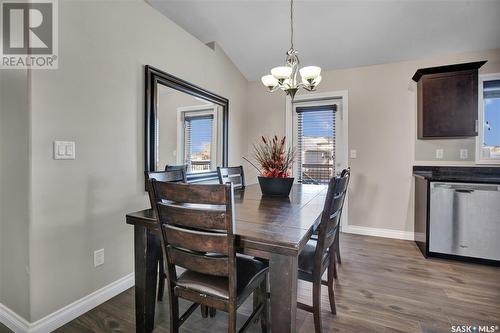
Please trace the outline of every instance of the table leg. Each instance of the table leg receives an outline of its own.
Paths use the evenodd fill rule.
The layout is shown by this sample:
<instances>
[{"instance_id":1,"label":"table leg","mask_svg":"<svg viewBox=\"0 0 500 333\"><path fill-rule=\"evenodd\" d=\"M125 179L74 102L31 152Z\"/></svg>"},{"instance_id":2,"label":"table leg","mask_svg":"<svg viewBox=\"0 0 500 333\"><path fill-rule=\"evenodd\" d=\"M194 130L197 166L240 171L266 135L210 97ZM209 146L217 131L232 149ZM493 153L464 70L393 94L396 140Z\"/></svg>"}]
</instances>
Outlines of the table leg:
<instances>
[{"instance_id":1,"label":"table leg","mask_svg":"<svg viewBox=\"0 0 500 333\"><path fill-rule=\"evenodd\" d=\"M153 331L154 327L154 322L156 295L156 289L158 270L159 239L157 235L146 228L141 226L134 226L135 275L135 298L136 330L137 333L148 333Z\"/></svg>"},{"instance_id":2,"label":"table leg","mask_svg":"<svg viewBox=\"0 0 500 333\"><path fill-rule=\"evenodd\" d=\"M271 316L270 324L272 333L292 333L296 332L297 289L298 260L298 256L290 256L272 253L270 258L269 269L270 280L271 306Z\"/></svg>"}]
</instances>

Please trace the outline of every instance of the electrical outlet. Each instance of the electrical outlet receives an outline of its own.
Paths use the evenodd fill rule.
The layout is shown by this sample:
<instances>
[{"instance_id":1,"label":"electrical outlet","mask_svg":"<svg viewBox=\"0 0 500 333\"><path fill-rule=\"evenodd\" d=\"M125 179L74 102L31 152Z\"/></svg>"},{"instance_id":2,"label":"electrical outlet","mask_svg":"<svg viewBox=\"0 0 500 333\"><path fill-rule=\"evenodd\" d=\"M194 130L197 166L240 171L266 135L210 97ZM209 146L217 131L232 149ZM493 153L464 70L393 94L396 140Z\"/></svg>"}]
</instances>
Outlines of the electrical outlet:
<instances>
[{"instance_id":1,"label":"electrical outlet","mask_svg":"<svg viewBox=\"0 0 500 333\"><path fill-rule=\"evenodd\" d=\"M442 149L436 149L435 154L436 152L436 159L443 159L444 155L444 150Z\"/></svg>"},{"instance_id":2,"label":"electrical outlet","mask_svg":"<svg viewBox=\"0 0 500 333\"><path fill-rule=\"evenodd\" d=\"M357 157L357 150L353 149L350 151L350 158L352 159L356 159Z\"/></svg>"},{"instance_id":3,"label":"electrical outlet","mask_svg":"<svg viewBox=\"0 0 500 333\"><path fill-rule=\"evenodd\" d=\"M468 149L460 149L460 159L466 160L467 158L468 160Z\"/></svg>"},{"instance_id":4,"label":"electrical outlet","mask_svg":"<svg viewBox=\"0 0 500 333\"><path fill-rule=\"evenodd\" d=\"M104 249L102 249L94 251L94 267L96 267L100 266L104 264Z\"/></svg>"}]
</instances>

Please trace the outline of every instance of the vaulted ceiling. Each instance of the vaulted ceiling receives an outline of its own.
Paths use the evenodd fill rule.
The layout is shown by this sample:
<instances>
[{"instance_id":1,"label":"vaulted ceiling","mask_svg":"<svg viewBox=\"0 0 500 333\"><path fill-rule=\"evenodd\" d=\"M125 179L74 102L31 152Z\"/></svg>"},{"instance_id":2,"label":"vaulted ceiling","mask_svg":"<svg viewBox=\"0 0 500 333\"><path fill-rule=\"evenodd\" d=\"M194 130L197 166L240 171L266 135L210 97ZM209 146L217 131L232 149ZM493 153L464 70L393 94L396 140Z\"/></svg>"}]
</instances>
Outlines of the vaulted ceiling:
<instances>
[{"instance_id":1,"label":"vaulted ceiling","mask_svg":"<svg viewBox=\"0 0 500 333\"><path fill-rule=\"evenodd\" d=\"M325 69L336 69L401 61L454 53L500 48L500 1L473 0L469 1L428 1L416 0L373 1L295 0L295 47L299 52L302 65L318 65ZM248 80L257 80L275 66L281 65L290 44L289 2L281 0L268 1L250 0L147 0L150 4L204 43L217 41Z\"/></svg>"}]
</instances>

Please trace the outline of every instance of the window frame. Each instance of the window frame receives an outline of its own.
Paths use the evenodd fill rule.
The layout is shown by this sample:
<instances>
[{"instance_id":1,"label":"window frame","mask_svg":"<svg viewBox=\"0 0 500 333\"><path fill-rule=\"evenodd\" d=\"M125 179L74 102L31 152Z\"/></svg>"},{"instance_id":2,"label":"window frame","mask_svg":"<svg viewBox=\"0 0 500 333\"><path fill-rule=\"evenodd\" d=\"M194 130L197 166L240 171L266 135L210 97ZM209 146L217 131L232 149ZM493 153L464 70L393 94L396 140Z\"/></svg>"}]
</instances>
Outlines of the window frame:
<instances>
[{"instance_id":1,"label":"window frame","mask_svg":"<svg viewBox=\"0 0 500 333\"><path fill-rule=\"evenodd\" d=\"M478 134L476 138L476 149L475 154L476 160L476 164L493 165L500 164L500 158L494 159L484 159L482 155L482 151L484 139L484 100L483 96L484 94L483 90L485 81L500 80L500 73L491 73L489 74L483 74L479 75L478 86Z\"/></svg>"},{"instance_id":2,"label":"window frame","mask_svg":"<svg viewBox=\"0 0 500 333\"><path fill-rule=\"evenodd\" d=\"M177 164L185 164L185 156L186 152L184 151L185 145L185 132L184 121L186 114L198 116L202 116L209 115L213 116L212 139L212 144L215 148L211 147L211 160L210 171L198 172L188 172L188 175L198 175L216 172L216 168L220 163L222 154L220 144L217 139L220 137L219 115L220 111L218 105L214 104L205 104L207 105L202 105L183 107L179 107L177 110L177 117L178 121L177 126L177 155L176 153Z\"/></svg>"},{"instance_id":3,"label":"window frame","mask_svg":"<svg viewBox=\"0 0 500 333\"><path fill-rule=\"evenodd\" d=\"M312 107L319 107L335 105L336 109L334 112L336 117L339 115L342 109L342 100L337 98L330 99L319 100L301 101L297 101L292 103L292 144L294 147L298 147L298 116L297 108ZM292 173L298 183L300 176L299 172L300 168L297 162L292 168ZM334 130L335 136L337 136L338 125L339 127L340 125L338 118L335 122L335 128ZM337 150L338 142L336 137L334 150L335 154L337 154ZM337 169L338 165L337 161L334 160L334 169ZM299 153L297 150L297 154Z\"/></svg>"}]
</instances>

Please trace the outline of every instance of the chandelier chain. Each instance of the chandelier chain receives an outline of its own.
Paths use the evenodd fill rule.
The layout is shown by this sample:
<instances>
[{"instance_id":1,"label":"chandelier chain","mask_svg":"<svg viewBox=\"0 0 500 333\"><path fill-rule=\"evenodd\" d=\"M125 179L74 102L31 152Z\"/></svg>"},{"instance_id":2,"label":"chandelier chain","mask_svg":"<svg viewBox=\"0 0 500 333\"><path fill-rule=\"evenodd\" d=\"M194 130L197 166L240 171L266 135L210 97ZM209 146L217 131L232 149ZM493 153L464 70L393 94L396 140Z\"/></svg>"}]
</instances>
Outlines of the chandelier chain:
<instances>
[{"instance_id":1,"label":"chandelier chain","mask_svg":"<svg viewBox=\"0 0 500 333\"><path fill-rule=\"evenodd\" d=\"M291 0L290 3L290 14L291 32L291 36L290 34L291 41L290 39L291 45L291 49L293 49L293 38L294 32L293 21L294 17L293 8L293 0Z\"/></svg>"}]
</instances>

